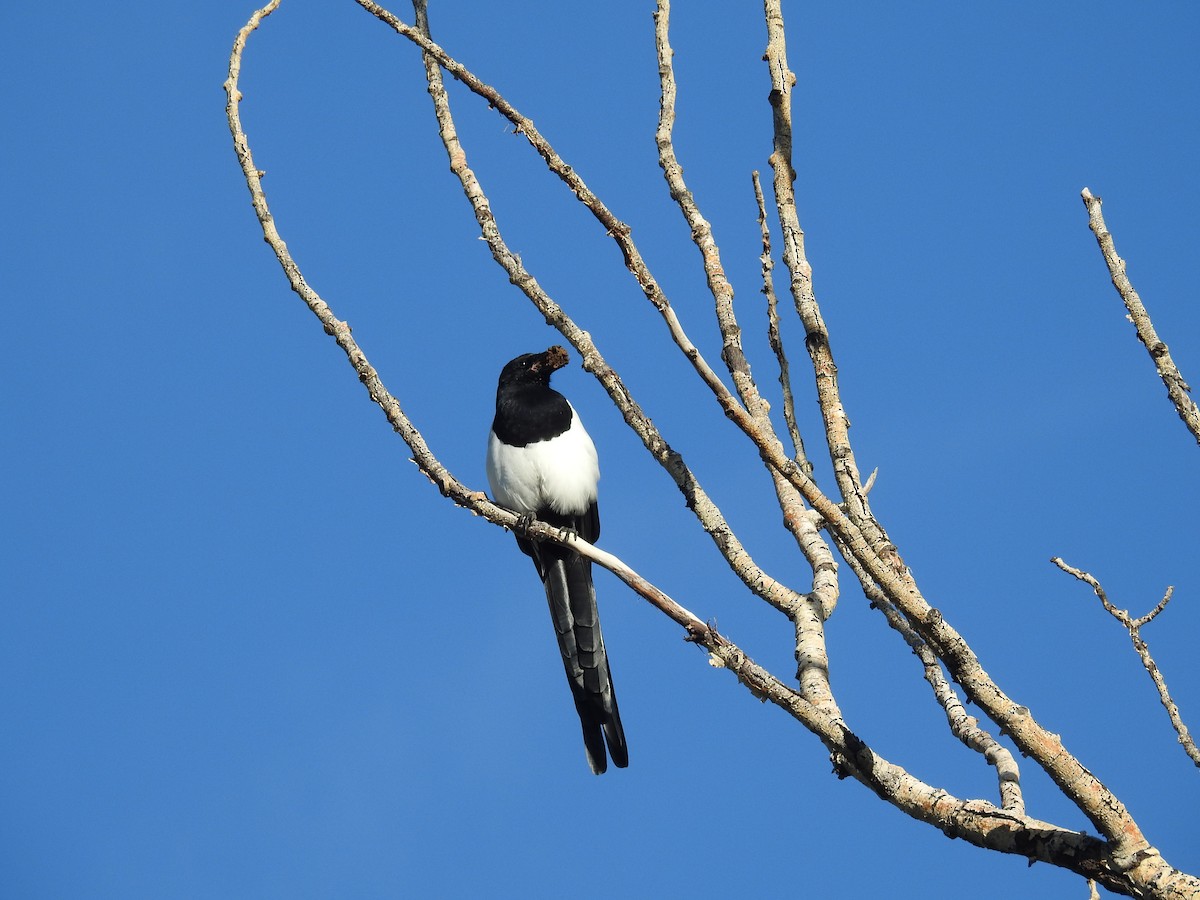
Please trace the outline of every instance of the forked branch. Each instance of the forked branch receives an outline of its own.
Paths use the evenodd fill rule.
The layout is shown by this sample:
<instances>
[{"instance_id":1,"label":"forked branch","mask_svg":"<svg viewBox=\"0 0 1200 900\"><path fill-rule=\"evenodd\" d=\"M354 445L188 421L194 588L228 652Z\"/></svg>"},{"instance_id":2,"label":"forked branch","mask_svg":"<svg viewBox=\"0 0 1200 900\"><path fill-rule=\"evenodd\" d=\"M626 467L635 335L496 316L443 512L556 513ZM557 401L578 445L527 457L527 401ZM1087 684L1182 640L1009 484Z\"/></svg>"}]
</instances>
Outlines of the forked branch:
<instances>
[{"instance_id":1,"label":"forked branch","mask_svg":"<svg viewBox=\"0 0 1200 900\"><path fill-rule=\"evenodd\" d=\"M1106 592L1097 579L1089 573L1067 564L1061 558L1055 557L1050 561L1063 571L1086 583L1091 587L1106 611L1125 628L1143 665L1153 682L1181 745L1194 764L1200 767L1200 752L1180 714L1177 705L1170 695L1163 675L1153 657L1145 640L1141 635L1141 629L1165 609L1175 590L1171 585L1166 590L1162 599L1144 616L1133 618L1126 610L1116 607L1109 599Z\"/></svg>"}]
</instances>

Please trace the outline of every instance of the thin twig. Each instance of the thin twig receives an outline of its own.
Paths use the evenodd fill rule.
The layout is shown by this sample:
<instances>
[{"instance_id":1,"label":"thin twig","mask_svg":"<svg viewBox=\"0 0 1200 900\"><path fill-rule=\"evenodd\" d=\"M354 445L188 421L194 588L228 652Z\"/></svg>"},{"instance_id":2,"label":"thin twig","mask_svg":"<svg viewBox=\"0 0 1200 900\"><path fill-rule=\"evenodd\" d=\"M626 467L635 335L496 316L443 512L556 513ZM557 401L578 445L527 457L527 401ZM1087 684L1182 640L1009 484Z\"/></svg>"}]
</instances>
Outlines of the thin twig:
<instances>
[{"instance_id":1,"label":"thin twig","mask_svg":"<svg viewBox=\"0 0 1200 900\"><path fill-rule=\"evenodd\" d=\"M1109 271L1112 282L1128 311L1128 317L1135 327L1138 338L1144 345L1180 418L1200 444L1200 410L1189 395L1190 389L1172 358L1166 344L1160 340L1144 305L1126 274L1126 263L1116 252L1112 235L1107 229L1102 213L1102 200L1085 187L1081 194L1089 219L1089 227L1095 236Z\"/></svg>"},{"instance_id":2,"label":"thin twig","mask_svg":"<svg viewBox=\"0 0 1200 900\"><path fill-rule=\"evenodd\" d=\"M794 450L793 457L805 472L811 476L814 466L808 459L798 426L795 411L795 402L791 383L790 368L779 327L778 306L772 275L774 264L772 254L770 230L768 224L764 197L758 171L753 171L752 182L758 210L758 220L760 227L763 251L760 258L763 286L761 290L767 300L768 340L777 361L783 401L783 412L786 425Z\"/></svg>"},{"instance_id":3,"label":"thin twig","mask_svg":"<svg viewBox=\"0 0 1200 900\"><path fill-rule=\"evenodd\" d=\"M767 0L764 4L768 42L765 56L771 81L770 101L773 114L773 149L769 159L773 172L773 187L782 236L784 263L790 275L789 284L796 310L806 332L805 342L812 362L819 406L823 419L836 479L850 516L860 527L871 520L865 497L861 496L859 472L848 434L850 424L841 399L829 335L813 290L811 265L806 257L803 230L800 226L794 193L793 138L791 95L796 79L787 62L786 41L780 0Z\"/></svg>"},{"instance_id":4,"label":"thin twig","mask_svg":"<svg viewBox=\"0 0 1200 900\"><path fill-rule=\"evenodd\" d=\"M1140 629L1163 611L1173 595L1173 585L1167 588L1162 599L1146 614L1137 618L1131 617L1128 611L1116 607L1109 599L1104 589L1096 578L1087 572L1071 566L1057 556L1050 561L1063 571L1090 585L1106 611L1127 630L1134 648L1153 682L1172 725L1184 750L1196 766L1200 768L1200 752L1180 714L1177 705L1169 693L1164 677L1152 656L1145 640L1141 637Z\"/></svg>"}]
</instances>

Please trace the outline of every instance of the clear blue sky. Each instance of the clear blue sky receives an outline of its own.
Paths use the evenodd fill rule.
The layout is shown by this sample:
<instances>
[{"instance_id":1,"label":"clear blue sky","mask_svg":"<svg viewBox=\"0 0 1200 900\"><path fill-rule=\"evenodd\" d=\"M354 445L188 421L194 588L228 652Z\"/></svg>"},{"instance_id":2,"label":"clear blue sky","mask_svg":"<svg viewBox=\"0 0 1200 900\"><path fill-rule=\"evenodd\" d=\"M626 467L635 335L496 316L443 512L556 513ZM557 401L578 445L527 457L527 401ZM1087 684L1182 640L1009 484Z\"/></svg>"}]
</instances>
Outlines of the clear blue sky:
<instances>
[{"instance_id":1,"label":"clear blue sky","mask_svg":"<svg viewBox=\"0 0 1200 900\"><path fill-rule=\"evenodd\" d=\"M7 312L0 441L0 895L6 898L688 896L1085 897L1075 876L950 841L833 776L823 747L775 708L761 705L681 639L679 630L603 572L597 582L632 758L629 770L590 776L535 573L507 535L447 504L419 474L331 341L288 289L256 226L225 127L222 84L233 35L253 10L249 3L68 3L6 5L0 15L8 65L0 283ZM1120 253L1186 376L1200 382L1200 316L1195 281L1199 11L1193 4L788 5L801 214L862 466L881 469L873 504L931 599L974 644L989 671L1121 796L1168 860L1200 872L1199 783L1123 634L1082 586L1047 563L1054 554L1097 574L1120 606L1144 612L1174 583L1177 599L1146 632L1186 717L1200 729L1200 578L1195 564L1200 452L1174 415L1109 283L1078 196L1085 185L1101 195ZM496 374L508 358L558 341L490 260L436 137L417 53L352 2L286 2L249 43L242 112L280 228L307 277L343 318L446 465L480 489ZM632 231L697 344L717 363L718 347L696 254L655 162L656 79L650 4L434 3L434 36L529 115ZM779 528L760 467L694 381L604 235L497 115L453 85L461 134L511 246L600 346L766 568L803 589L808 574ZM749 176L771 152L760 10L680 2L675 13L679 158L723 249L759 382L774 391L758 296L758 236ZM557 376L597 439L603 466L604 544L784 677L793 669L787 623L745 595L596 385L576 366ZM849 575L829 633L834 682L851 725L885 757L957 795L995 797L992 772L949 737L912 656L858 595ZM1023 767L1030 814L1076 828L1087 825L1027 762ZM785 319L810 447L820 447L799 327Z\"/></svg>"}]
</instances>

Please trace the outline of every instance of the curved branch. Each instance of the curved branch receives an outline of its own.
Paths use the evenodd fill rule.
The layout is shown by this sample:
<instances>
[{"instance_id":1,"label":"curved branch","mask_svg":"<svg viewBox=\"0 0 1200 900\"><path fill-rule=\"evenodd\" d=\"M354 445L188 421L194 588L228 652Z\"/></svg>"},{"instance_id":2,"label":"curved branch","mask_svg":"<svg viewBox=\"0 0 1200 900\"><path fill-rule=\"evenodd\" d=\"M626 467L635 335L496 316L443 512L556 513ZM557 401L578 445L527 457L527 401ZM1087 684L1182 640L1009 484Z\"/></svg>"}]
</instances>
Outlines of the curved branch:
<instances>
[{"instance_id":1,"label":"curved branch","mask_svg":"<svg viewBox=\"0 0 1200 900\"><path fill-rule=\"evenodd\" d=\"M615 574L687 630L689 639L706 648L720 667L730 669L754 694L774 702L818 735L836 756L841 774L854 776L887 797L890 787L903 781L905 792L888 799L944 826L976 816L992 817L1003 812L979 802L958 800L913 778L872 752L836 718L805 699L754 662L743 651L614 556L573 535L542 522L534 522L523 528L530 538L564 543ZM452 501L500 527L518 528L519 516L489 501L483 493L470 490L440 463L355 342L346 323L337 319L328 304L308 285L277 230L237 111L242 96L238 86L241 57L248 36L280 3L274 0L256 13L235 41L226 88L228 94L227 113L236 151L265 238L278 259L291 286L340 346L370 395L407 444L419 469ZM1006 814L999 816L1012 826L1046 828L1056 841L1077 844L1085 857L1099 857L1100 844L1096 839L1029 820L1021 823Z\"/></svg>"},{"instance_id":2,"label":"curved branch","mask_svg":"<svg viewBox=\"0 0 1200 900\"><path fill-rule=\"evenodd\" d=\"M1107 229L1101 212L1102 200L1085 187L1081 193L1089 218L1089 228L1094 234L1107 266L1112 282L1128 311L1130 321L1134 324L1139 339L1144 345L1180 418L1200 444L1200 410L1189 395L1190 388L1170 355L1167 345L1160 340L1147 311L1126 273L1126 262L1117 254L1111 233Z\"/></svg>"}]
</instances>

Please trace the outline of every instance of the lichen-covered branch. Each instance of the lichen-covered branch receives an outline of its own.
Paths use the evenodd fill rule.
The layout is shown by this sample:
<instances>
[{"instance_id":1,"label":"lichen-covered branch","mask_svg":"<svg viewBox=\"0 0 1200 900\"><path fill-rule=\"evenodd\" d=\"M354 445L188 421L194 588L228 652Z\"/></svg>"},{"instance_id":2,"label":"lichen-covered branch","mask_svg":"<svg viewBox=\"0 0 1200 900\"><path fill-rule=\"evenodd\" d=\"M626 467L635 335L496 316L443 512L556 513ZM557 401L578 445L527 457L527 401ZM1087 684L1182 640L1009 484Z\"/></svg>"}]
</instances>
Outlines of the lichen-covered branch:
<instances>
[{"instance_id":1,"label":"lichen-covered branch","mask_svg":"<svg viewBox=\"0 0 1200 900\"><path fill-rule=\"evenodd\" d=\"M1106 226L1102 213L1102 200L1085 187L1081 195L1089 217L1089 227L1096 239L1105 261L1113 284L1127 309L1129 318L1135 327L1138 338L1144 345L1180 418L1200 444L1200 410L1189 395L1191 388L1184 379L1173 359L1166 344L1160 339L1145 307L1127 275L1125 261L1117 254L1112 236Z\"/></svg>"},{"instance_id":2,"label":"lichen-covered branch","mask_svg":"<svg viewBox=\"0 0 1200 900\"><path fill-rule=\"evenodd\" d=\"M1117 608L1109 599L1104 589L1096 578L1089 573L1067 564L1061 558L1055 557L1050 561L1063 571L1090 585L1106 611L1127 630L1134 648L1156 688L1161 702L1178 737L1179 742L1193 763L1200 767L1200 751L1182 719L1177 705L1171 696L1161 671L1152 656L1145 640L1141 636L1141 628L1163 611L1173 595L1174 587L1168 587L1163 597L1149 613L1135 619L1125 610Z\"/></svg>"}]
</instances>

